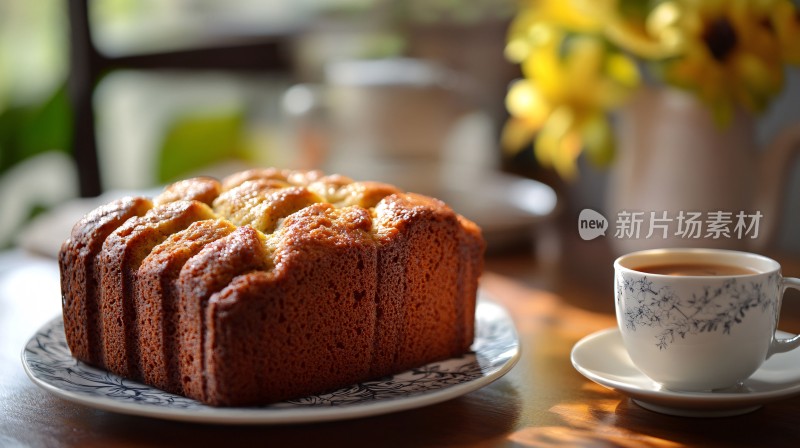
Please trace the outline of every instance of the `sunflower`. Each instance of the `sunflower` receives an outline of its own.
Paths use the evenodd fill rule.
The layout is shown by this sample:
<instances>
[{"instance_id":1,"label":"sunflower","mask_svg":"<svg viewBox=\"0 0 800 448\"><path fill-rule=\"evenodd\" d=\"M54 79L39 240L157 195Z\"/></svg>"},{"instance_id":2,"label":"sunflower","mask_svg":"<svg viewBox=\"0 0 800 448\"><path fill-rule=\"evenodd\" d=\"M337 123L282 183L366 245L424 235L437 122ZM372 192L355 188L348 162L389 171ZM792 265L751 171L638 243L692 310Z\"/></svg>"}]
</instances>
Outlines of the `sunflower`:
<instances>
[{"instance_id":1,"label":"sunflower","mask_svg":"<svg viewBox=\"0 0 800 448\"><path fill-rule=\"evenodd\" d=\"M785 16L787 7L793 10L792 5L780 0L751 1L747 0L720 0L694 1L665 1L654 9L648 20L649 29L655 36L670 36L674 45L679 46L678 56L665 61L663 75L667 83L690 90L709 106L717 122L723 125L729 123L736 107L740 106L753 112L764 111L769 101L782 89L784 58L779 31L788 39L799 36L796 20L792 23ZM783 11L776 16L776 6L781 6Z\"/></svg>"},{"instance_id":2,"label":"sunflower","mask_svg":"<svg viewBox=\"0 0 800 448\"><path fill-rule=\"evenodd\" d=\"M639 75L634 62L630 57L609 45L601 31L615 1L587 2L571 1L538 1L534 7L520 14L511 26L506 54L509 59L520 63L524 77L511 85L506 98L506 106L511 116L503 129L502 144L507 150L517 151L533 141L536 158L545 166L552 166L563 178L573 178L576 173L576 159L584 149L594 161L601 163L610 159L613 152L612 135L606 114L611 109L618 106L639 83Z\"/></svg>"}]
</instances>

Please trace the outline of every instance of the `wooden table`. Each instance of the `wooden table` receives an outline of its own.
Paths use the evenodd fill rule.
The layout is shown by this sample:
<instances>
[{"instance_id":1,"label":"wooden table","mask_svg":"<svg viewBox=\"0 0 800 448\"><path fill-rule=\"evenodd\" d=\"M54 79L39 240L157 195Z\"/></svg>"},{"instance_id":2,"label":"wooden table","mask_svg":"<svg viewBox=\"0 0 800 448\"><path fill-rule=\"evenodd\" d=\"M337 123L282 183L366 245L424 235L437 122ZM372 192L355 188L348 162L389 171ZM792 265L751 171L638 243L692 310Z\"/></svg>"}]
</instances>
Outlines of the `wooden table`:
<instances>
[{"instance_id":1,"label":"wooden table","mask_svg":"<svg viewBox=\"0 0 800 448\"><path fill-rule=\"evenodd\" d=\"M25 375L19 358L23 345L38 327L60 312L57 270L54 260L32 256L18 250L0 254L0 446L93 447L152 446L504 446L756 446L797 445L800 435L800 396L769 404L751 414L727 418L697 419L666 416L640 408L627 397L590 382L573 369L569 359L570 349L579 339L595 331L616 325L613 313L611 254L603 241L564 243L553 257L536 260L526 252L489 256L482 287L511 312L521 338L522 357L509 374L487 387L447 402L408 411L356 420L289 426L228 426L175 422L105 412L62 400L35 386ZM787 331L800 332L800 301L796 295L786 298L781 327ZM800 275L800 263L778 255L786 273Z\"/></svg>"}]
</instances>

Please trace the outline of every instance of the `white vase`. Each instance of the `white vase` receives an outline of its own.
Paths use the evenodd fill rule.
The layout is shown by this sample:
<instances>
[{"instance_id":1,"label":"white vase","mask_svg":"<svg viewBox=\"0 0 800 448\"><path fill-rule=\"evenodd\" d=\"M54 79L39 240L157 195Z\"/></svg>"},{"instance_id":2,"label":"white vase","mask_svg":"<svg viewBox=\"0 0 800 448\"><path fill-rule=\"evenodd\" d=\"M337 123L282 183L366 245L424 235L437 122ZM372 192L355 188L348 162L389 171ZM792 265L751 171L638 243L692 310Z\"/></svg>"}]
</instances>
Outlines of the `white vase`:
<instances>
[{"instance_id":1,"label":"white vase","mask_svg":"<svg viewBox=\"0 0 800 448\"><path fill-rule=\"evenodd\" d=\"M618 253L661 247L709 247L759 250L767 245L780 218L781 191L790 156L797 151L800 140L800 125L787 127L764 151L759 150L755 141L755 122L753 115L738 110L729 126L721 126L715 123L708 108L688 93L668 88L643 89L621 112L616 125L618 150L609 185L606 210L610 224L612 244ZM688 222L684 219L691 216L700 221L700 232L686 233ZM636 218L641 220L638 235L631 230ZM740 218L747 227L756 224L759 228L737 228ZM718 232L724 226L728 232ZM661 225L667 226L666 235Z\"/></svg>"}]
</instances>

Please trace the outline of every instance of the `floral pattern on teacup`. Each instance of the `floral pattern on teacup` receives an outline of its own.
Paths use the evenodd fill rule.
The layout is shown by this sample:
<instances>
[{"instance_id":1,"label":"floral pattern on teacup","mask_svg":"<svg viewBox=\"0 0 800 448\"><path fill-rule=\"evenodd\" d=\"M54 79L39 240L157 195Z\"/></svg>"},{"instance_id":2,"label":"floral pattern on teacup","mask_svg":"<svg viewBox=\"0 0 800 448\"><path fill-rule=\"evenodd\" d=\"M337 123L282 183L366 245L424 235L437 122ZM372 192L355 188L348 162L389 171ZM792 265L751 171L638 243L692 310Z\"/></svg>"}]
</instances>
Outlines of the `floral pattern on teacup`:
<instances>
[{"instance_id":1,"label":"floral pattern on teacup","mask_svg":"<svg viewBox=\"0 0 800 448\"><path fill-rule=\"evenodd\" d=\"M748 312L759 309L763 312L776 312L775 297L766 291L779 282L779 274L773 273L767 277L766 282L726 280L719 286L706 286L689 297L680 297L670 286L657 286L646 276L639 278L632 278L622 274L618 275L616 297L622 311L621 319L628 330L636 331L637 327L661 328L656 335L656 346L663 351L679 337L684 339L689 335L722 330L723 334L729 334L733 326L742 322ZM719 300L723 295L730 300Z\"/></svg>"}]
</instances>

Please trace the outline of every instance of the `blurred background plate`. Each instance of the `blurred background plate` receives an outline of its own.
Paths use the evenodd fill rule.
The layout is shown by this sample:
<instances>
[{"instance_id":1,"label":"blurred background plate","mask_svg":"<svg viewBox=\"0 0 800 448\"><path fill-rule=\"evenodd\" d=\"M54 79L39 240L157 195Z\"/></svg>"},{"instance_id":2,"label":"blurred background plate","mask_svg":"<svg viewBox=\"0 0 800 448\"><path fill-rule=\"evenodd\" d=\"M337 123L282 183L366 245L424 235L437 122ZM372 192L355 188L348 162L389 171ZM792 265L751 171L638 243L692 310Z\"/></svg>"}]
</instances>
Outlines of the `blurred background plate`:
<instances>
[{"instance_id":1,"label":"blurred background plate","mask_svg":"<svg viewBox=\"0 0 800 448\"><path fill-rule=\"evenodd\" d=\"M383 166L371 165L369 178L393 184L405 190L431 196L442 200L460 214L473 221L481 227L488 246L488 251L501 251L517 245L532 242L538 226L556 213L558 201L555 191L546 184L516 175L465 165L450 164L441 166L431 165L417 165L392 164ZM365 177L354 174L354 178L361 179Z\"/></svg>"}]
</instances>

